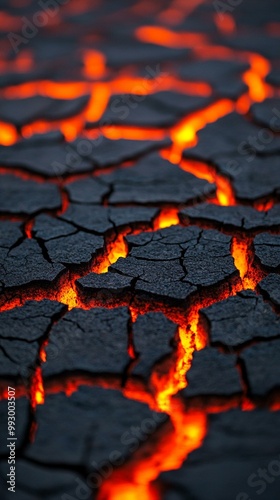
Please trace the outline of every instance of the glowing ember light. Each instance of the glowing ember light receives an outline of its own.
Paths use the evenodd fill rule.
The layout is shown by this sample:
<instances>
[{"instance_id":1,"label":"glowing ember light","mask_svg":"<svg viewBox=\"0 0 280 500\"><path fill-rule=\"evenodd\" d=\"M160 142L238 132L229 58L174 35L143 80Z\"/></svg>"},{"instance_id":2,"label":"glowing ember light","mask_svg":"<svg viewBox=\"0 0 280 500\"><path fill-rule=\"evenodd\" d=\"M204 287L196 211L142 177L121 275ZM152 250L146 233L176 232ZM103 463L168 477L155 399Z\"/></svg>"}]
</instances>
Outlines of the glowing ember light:
<instances>
[{"instance_id":1,"label":"glowing ember light","mask_svg":"<svg viewBox=\"0 0 280 500\"><path fill-rule=\"evenodd\" d=\"M172 226L173 225L177 225L180 223L178 215L178 209L174 208L166 208L161 210L159 215L154 225L155 230L157 229L161 229Z\"/></svg>"},{"instance_id":2,"label":"glowing ember light","mask_svg":"<svg viewBox=\"0 0 280 500\"><path fill-rule=\"evenodd\" d=\"M270 96L270 87L264 81L270 70L271 66L269 62L262 56L258 54L251 54L249 57L250 69L243 74L243 80L247 85L249 89L249 96L252 102L262 102L265 98Z\"/></svg>"},{"instance_id":3,"label":"glowing ember light","mask_svg":"<svg viewBox=\"0 0 280 500\"><path fill-rule=\"evenodd\" d=\"M4 146L9 146L14 144L17 140L18 135L16 129L13 125L7 124L9 123L0 122L0 144Z\"/></svg>"},{"instance_id":4,"label":"glowing ember light","mask_svg":"<svg viewBox=\"0 0 280 500\"><path fill-rule=\"evenodd\" d=\"M124 238L125 234L119 234L113 241L108 243L106 252L104 257L98 265L94 267L94 271L100 274L108 272L109 266L115 263L120 257L124 258L128 255L128 250L127 245Z\"/></svg>"},{"instance_id":5,"label":"glowing ember light","mask_svg":"<svg viewBox=\"0 0 280 500\"><path fill-rule=\"evenodd\" d=\"M114 472L110 482L104 483L101 487L100 496L100 500L140 500L159 500L158 491L150 484L158 477L161 472L169 470L178 469L191 452L201 446L207 430L207 417L205 412L199 411L194 411L186 412L178 403L174 403L170 416L173 426L173 430L169 427L162 438L158 442L153 444L153 454L149 448L145 451L145 445L135 455L134 459L120 470Z\"/></svg>"},{"instance_id":6,"label":"glowing ember light","mask_svg":"<svg viewBox=\"0 0 280 500\"><path fill-rule=\"evenodd\" d=\"M236 30L236 24L233 16L228 13L223 13L223 16L220 16L217 12L214 16L214 20L217 27L221 33L226 34L231 34L235 32Z\"/></svg>"},{"instance_id":7,"label":"glowing ember light","mask_svg":"<svg viewBox=\"0 0 280 500\"><path fill-rule=\"evenodd\" d=\"M210 105L199 111L190 115L183 120L171 130L171 135L174 145L170 155L170 161L177 164L181 159L183 150L188 147L194 147L197 143L197 132L203 128L208 124L214 122L218 119L230 113L234 108L233 102L227 99L222 99Z\"/></svg>"},{"instance_id":8,"label":"glowing ember light","mask_svg":"<svg viewBox=\"0 0 280 500\"><path fill-rule=\"evenodd\" d=\"M252 249L252 238L243 238L233 237L231 250L235 265L239 272L242 283L243 289L250 289L255 290L256 287L260 280L264 278L265 273L258 269L254 269L252 265L253 263L254 257Z\"/></svg>"},{"instance_id":9,"label":"glowing ember light","mask_svg":"<svg viewBox=\"0 0 280 500\"><path fill-rule=\"evenodd\" d=\"M198 44L206 43L207 39L205 35L198 34L192 33L176 33L168 29L158 26L141 26L135 30L135 35L138 40L148 43L152 43L169 47L182 48L187 47L191 47Z\"/></svg>"},{"instance_id":10,"label":"glowing ember light","mask_svg":"<svg viewBox=\"0 0 280 500\"><path fill-rule=\"evenodd\" d=\"M65 282L62 286L58 294L58 300L62 303L68 306L69 311L70 310L76 307L79 307L79 301L75 285L67 282Z\"/></svg>"},{"instance_id":11,"label":"glowing ember light","mask_svg":"<svg viewBox=\"0 0 280 500\"><path fill-rule=\"evenodd\" d=\"M106 73L106 60L105 56L101 52L94 50L87 50L84 55L84 60L85 72L84 70L85 77L92 79L100 79L104 77Z\"/></svg>"},{"instance_id":12,"label":"glowing ember light","mask_svg":"<svg viewBox=\"0 0 280 500\"><path fill-rule=\"evenodd\" d=\"M231 183L229 179L221 175L211 166L201 162L189 160L182 160L179 166L184 170L194 175L199 178L204 179L211 183L216 183L216 190L217 204L224 206L231 206L236 204L235 195Z\"/></svg>"},{"instance_id":13,"label":"glowing ember light","mask_svg":"<svg viewBox=\"0 0 280 500\"><path fill-rule=\"evenodd\" d=\"M41 369L40 367L36 367L35 372L32 379L31 388L31 403L34 410L38 404L44 404L45 397L44 394L44 389L42 375Z\"/></svg>"},{"instance_id":14,"label":"glowing ember light","mask_svg":"<svg viewBox=\"0 0 280 500\"><path fill-rule=\"evenodd\" d=\"M32 239L32 231L34 224L34 220L30 220L25 224L24 229L26 236L28 239Z\"/></svg>"}]
</instances>

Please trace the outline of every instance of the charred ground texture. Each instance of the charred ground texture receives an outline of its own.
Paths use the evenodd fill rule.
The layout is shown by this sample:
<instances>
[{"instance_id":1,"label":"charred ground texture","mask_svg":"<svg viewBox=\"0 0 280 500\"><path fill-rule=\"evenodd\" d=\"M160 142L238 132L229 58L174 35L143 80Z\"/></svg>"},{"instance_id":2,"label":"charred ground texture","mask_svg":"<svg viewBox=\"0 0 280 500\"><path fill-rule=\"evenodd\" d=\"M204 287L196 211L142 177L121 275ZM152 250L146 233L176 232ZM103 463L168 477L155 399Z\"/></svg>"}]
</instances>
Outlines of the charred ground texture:
<instances>
[{"instance_id":1,"label":"charred ground texture","mask_svg":"<svg viewBox=\"0 0 280 500\"><path fill-rule=\"evenodd\" d=\"M8 499L7 402L9 385L16 390L16 500L210 500L233 500L278 500L280 488L280 159L280 9L278 0L233 2L164 0L151 2L145 0L13 1L1 2L0 119L0 499Z\"/></svg>"}]
</instances>

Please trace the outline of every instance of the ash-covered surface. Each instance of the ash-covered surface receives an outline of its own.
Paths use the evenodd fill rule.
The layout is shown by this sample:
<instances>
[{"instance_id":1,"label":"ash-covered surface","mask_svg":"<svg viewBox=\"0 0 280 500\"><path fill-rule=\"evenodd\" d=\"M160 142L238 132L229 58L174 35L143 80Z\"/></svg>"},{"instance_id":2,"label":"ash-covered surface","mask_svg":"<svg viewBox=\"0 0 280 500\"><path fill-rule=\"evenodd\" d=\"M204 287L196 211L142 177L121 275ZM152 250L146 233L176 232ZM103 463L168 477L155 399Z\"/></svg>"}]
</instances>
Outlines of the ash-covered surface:
<instances>
[{"instance_id":1,"label":"ash-covered surface","mask_svg":"<svg viewBox=\"0 0 280 500\"><path fill-rule=\"evenodd\" d=\"M2 0L0 12L0 499L6 500L14 493L15 500L210 500L278 500L280 488L280 453L279 430L280 392L280 13L279 0L256 1L164 0L149 2L145 0L28 0ZM15 435L7 423L9 386L16 390ZM8 483L11 464L7 444L16 436L16 480Z\"/></svg>"}]
</instances>

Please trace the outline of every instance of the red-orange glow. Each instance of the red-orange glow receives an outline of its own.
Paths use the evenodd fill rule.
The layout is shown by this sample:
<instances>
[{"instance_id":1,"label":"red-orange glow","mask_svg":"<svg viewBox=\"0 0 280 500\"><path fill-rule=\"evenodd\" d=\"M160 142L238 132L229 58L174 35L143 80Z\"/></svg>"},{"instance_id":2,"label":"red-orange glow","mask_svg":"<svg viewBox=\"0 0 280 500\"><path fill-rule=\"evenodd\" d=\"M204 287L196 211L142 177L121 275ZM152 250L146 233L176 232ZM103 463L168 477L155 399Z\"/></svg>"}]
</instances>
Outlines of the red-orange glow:
<instances>
[{"instance_id":1,"label":"red-orange glow","mask_svg":"<svg viewBox=\"0 0 280 500\"><path fill-rule=\"evenodd\" d=\"M84 73L87 78L94 79L100 79L104 77L106 73L106 59L104 55L100 52L95 50L87 50L84 55L84 63L85 69Z\"/></svg>"},{"instance_id":2,"label":"red-orange glow","mask_svg":"<svg viewBox=\"0 0 280 500\"><path fill-rule=\"evenodd\" d=\"M86 94L90 91L91 87L90 83L84 82L56 82L45 80L41 80L34 82L29 82L14 86L8 87L0 91L5 97L10 98L23 98L30 97L34 95L40 95L58 99L73 99L82 95Z\"/></svg>"},{"instance_id":3,"label":"red-orange glow","mask_svg":"<svg viewBox=\"0 0 280 500\"><path fill-rule=\"evenodd\" d=\"M44 394L44 389L42 375L41 368L37 367L33 376L31 386L31 403L34 410L38 404L44 404L45 397Z\"/></svg>"},{"instance_id":4,"label":"red-orange glow","mask_svg":"<svg viewBox=\"0 0 280 500\"><path fill-rule=\"evenodd\" d=\"M24 227L24 230L27 238L32 239L32 231L34 224L34 220L30 220L27 222L26 223Z\"/></svg>"},{"instance_id":5,"label":"red-orange glow","mask_svg":"<svg viewBox=\"0 0 280 500\"><path fill-rule=\"evenodd\" d=\"M118 471L114 472L110 480L102 485L100 493L99 500L143 500L158 500L159 496L151 484L159 475L163 471L178 469L189 454L201 445L206 434L207 426L207 417L205 412L197 411L184 412L182 407L178 403L174 403L172 409L170 416L173 424L173 429L169 426L165 428L165 433L158 432L158 441L154 443L152 449L145 445L137 451L135 455L131 461Z\"/></svg>"},{"instance_id":6,"label":"red-orange glow","mask_svg":"<svg viewBox=\"0 0 280 500\"><path fill-rule=\"evenodd\" d=\"M252 102L262 102L265 98L270 96L270 87L263 81L269 72L271 67L270 63L262 56L258 54L251 54L249 57L250 69L243 74L243 80L247 85L249 89L249 95Z\"/></svg>"},{"instance_id":7,"label":"red-orange glow","mask_svg":"<svg viewBox=\"0 0 280 500\"><path fill-rule=\"evenodd\" d=\"M249 263L249 243L252 244L246 240L239 239L235 236L232 241L232 254L236 268L237 268L240 274L241 279L244 280L245 277L248 271Z\"/></svg>"},{"instance_id":8,"label":"red-orange glow","mask_svg":"<svg viewBox=\"0 0 280 500\"><path fill-rule=\"evenodd\" d=\"M21 24L22 22L20 18L11 15L6 12L2 11L0 11L0 30L5 32L14 30L16 31L20 29L21 28Z\"/></svg>"},{"instance_id":9,"label":"red-orange glow","mask_svg":"<svg viewBox=\"0 0 280 500\"><path fill-rule=\"evenodd\" d=\"M188 0L188 3L184 0L172 0L166 9L161 10L158 16L159 21L163 22L170 25L176 25L182 21L182 17L186 19L193 11L196 8L206 0Z\"/></svg>"},{"instance_id":10,"label":"red-orange glow","mask_svg":"<svg viewBox=\"0 0 280 500\"><path fill-rule=\"evenodd\" d=\"M39 120L27 125L23 126L21 131L24 138L28 138L35 134L40 133L44 133L48 132L52 130L60 129L64 135L67 141L75 140L82 130L84 125L84 121L83 116L74 116L76 117L71 117L64 120L51 122L43 120Z\"/></svg>"},{"instance_id":11,"label":"red-orange glow","mask_svg":"<svg viewBox=\"0 0 280 500\"><path fill-rule=\"evenodd\" d=\"M161 210L159 215L156 221L155 220L154 228L155 230L164 228L169 227L173 225L177 225L180 223L178 215L178 209L174 208L166 208Z\"/></svg>"},{"instance_id":12,"label":"red-orange glow","mask_svg":"<svg viewBox=\"0 0 280 500\"><path fill-rule=\"evenodd\" d=\"M241 114L245 114L248 113L252 103L249 93L245 93L237 100L236 105L236 111Z\"/></svg>"},{"instance_id":13,"label":"red-orange glow","mask_svg":"<svg viewBox=\"0 0 280 500\"><path fill-rule=\"evenodd\" d=\"M61 190L61 208L62 209L58 210L57 215L61 215L65 213L66 212L70 204L68 195L65 190Z\"/></svg>"},{"instance_id":14,"label":"red-orange glow","mask_svg":"<svg viewBox=\"0 0 280 500\"><path fill-rule=\"evenodd\" d=\"M150 128L145 128L129 126L118 126L113 125L109 126L101 126L101 130L103 135L108 138L114 140L122 139L143 140L160 140L165 138L166 134L165 130Z\"/></svg>"},{"instance_id":15,"label":"red-orange glow","mask_svg":"<svg viewBox=\"0 0 280 500\"><path fill-rule=\"evenodd\" d=\"M188 147L194 147L197 143L197 132L203 128L209 123L215 122L218 119L230 113L234 108L233 102L227 99L222 99L201 110L188 116L171 130L171 138L173 141L174 145L170 155L170 161L177 164L181 159L183 150Z\"/></svg>"},{"instance_id":16,"label":"red-orange glow","mask_svg":"<svg viewBox=\"0 0 280 500\"><path fill-rule=\"evenodd\" d=\"M16 129L13 125L7 123L1 122L0 123L0 144L5 146L9 146L14 144L17 140L18 135Z\"/></svg>"},{"instance_id":17,"label":"red-orange glow","mask_svg":"<svg viewBox=\"0 0 280 500\"><path fill-rule=\"evenodd\" d=\"M260 280L264 278L264 273L258 269L253 267L254 256L252 248L252 238L243 238L233 237L232 242L231 252L234 260L235 267L238 269L242 283L243 289L250 289L255 290L256 287Z\"/></svg>"},{"instance_id":18,"label":"red-orange glow","mask_svg":"<svg viewBox=\"0 0 280 500\"><path fill-rule=\"evenodd\" d=\"M220 14L216 13L214 15L214 20L217 27L221 33L226 34L230 34L235 32L236 30L236 24L234 19L233 16L228 13L224 13L221 17Z\"/></svg>"},{"instance_id":19,"label":"red-orange glow","mask_svg":"<svg viewBox=\"0 0 280 500\"><path fill-rule=\"evenodd\" d=\"M58 293L57 298L60 302L68 306L69 311L70 310L76 307L79 307L79 300L75 284L76 283L72 282L65 281L62 285Z\"/></svg>"},{"instance_id":20,"label":"red-orange glow","mask_svg":"<svg viewBox=\"0 0 280 500\"><path fill-rule=\"evenodd\" d=\"M100 274L108 272L108 268L113 264L121 257L125 258L128 254L128 250L127 245L124 238L124 234L120 234L112 241L107 244L106 252L103 258L100 263L96 266L94 266L94 271Z\"/></svg>"},{"instance_id":21,"label":"red-orange glow","mask_svg":"<svg viewBox=\"0 0 280 500\"><path fill-rule=\"evenodd\" d=\"M206 36L198 33L176 33L168 29L158 26L142 26L137 28L135 32L136 38L142 42L152 43L169 47L181 48L188 47L193 47L193 45L205 43L207 40Z\"/></svg>"},{"instance_id":22,"label":"red-orange glow","mask_svg":"<svg viewBox=\"0 0 280 500\"><path fill-rule=\"evenodd\" d=\"M87 121L92 122L96 122L101 119L102 116L105 111L108 104L109 100L111 94L108 85L102 83L98 83L93 87L93 91L88 105L85 113L85 117Z\"/></svg>"},{"instance_id":23,"label":"red-orange glow","mask_svg":"<svg viewBox=\"0 0 280 500\"><path fill-rule=\"evenodd\" d=\"M184 170L196 176L196 177L204 179L211 183L216 183L216 191L217 203L222 206L228 206L235 205L236 203L234 191L229 179L220 175L213 167L205 163L189 160L185 160L183 159L180 163L180 167Z\"/></svg>"},{"instance_id":24,"label":"red-orange glow","mask_svg":"<svg viewBox=\"0 0 280 500\"><path fill-rule=\"evenodd\" d=\"M259 211L267 211L274 207L274 200L265 200L267 201L263 201L255 202L253 207Z\"/></svg>"},{"instance_id":25,"label":"red-orange glow","mask_svg":"<svg viewBox=\"0 0 280 500\"><path fill-rule=\"evenodd\" d=\"M171 409L171 398L180 390L186 387L187 384L186 379L186 372L190 369L193 355L195 348L194 340L191 332L187 331L185 327L179 327L178 331L180 342L178 346L177 359L175 365L173 365L168 375L163 377L161 374L154 373L152 379L152 384L157 388L156 399L158 408L162 411L170 413Z\"/></svg>"}]
</instances>

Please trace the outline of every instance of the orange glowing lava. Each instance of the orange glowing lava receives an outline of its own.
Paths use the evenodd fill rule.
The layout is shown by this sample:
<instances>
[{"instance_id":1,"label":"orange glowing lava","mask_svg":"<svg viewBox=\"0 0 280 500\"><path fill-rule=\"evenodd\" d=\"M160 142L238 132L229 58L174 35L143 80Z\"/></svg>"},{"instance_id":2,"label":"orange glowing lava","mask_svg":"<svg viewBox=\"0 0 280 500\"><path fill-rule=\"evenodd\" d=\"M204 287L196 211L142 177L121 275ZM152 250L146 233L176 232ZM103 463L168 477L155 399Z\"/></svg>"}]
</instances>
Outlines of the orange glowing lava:
<instances>
[{"instance_id":1,"label":"orange glowing lava","mask_svg":"<svg viewBox=\"0 0 280 500\"><path fill-rule=\"evenodd\" d=\"M180 48L189 47L193 47L193 45L202 44L206 42L207 40L206 36L198 33L176 33L168 29L162 27L156 26L142 26L136 29L135 34L136 38L142 42L151 43L168 47Z\"/></svg>"},{"instance_id":2,"label":"orange glowing lava","mask_svg":"<svg viewBox=\"0 0 280 500\"><path fill-rule=\"evenodd\" d=\"M180 163L180 167L184 170L194 175L199 178L207 180L208 182L216 184L216 191L217 203L222 206L231 206L236 204L235 195L231 183L229 179L220 175L216 169L208 164L196 161L188 160L183 159Z\"/></svg>"},{"instance_id":3,"label":"orange glowing lava","mask_svg":"<svg viewBox=\"0 0 280 500\"><path fill-rule=\"evenodd\" d=\"M0 122L0 144L4 146L8 146L12 145L17 141L18 135L16 130L14 126L10 124L2 122Z\"/></svg>"},{"instance_id":4,"label":"orange glowing lava","mask_svg":"<svg viewBox=\"0 0 280 500\"><path fill-rule=\"evenodd\" d=\"M245 238L233 237L231 250L234 261L235 267L238 269L242 283L243 289L250 289L255 290L256 287L260 280L264 278L264 273L259 269L253 267L254 256L252 248L252 238Z\"/></svg>"},{"instance_id":5,"label":"orange glowing lava","mask_svg":"<svg viewBox=\"0 0 280 500\"><path fill-rule=\"evenodd\" d=\"M197 132L203 128L208 124L214 122L220 118L230 113L234 108L233 102L227 99L222 99L190 115L183 120L171 130L171 137L174 145L169 158L171 162L178 163L181 159L183 150L186 148L195 146L197 143Z\"/></svg>"},{"instance_id":6,"label":"orange glowing lava","mask_svg":"<svg viewBox=\"0 0 280 500\"><path fill-rule=\"evenodd\" d=\"M100 52L95 50L89 50L85 52L84 56L85 76L91 79L100 79L104 77L106 73L106 59L104 55Z\"/></svg>"},{"instance_id":7,"label":"orange glowing lava","mask_svg":"<svg viewBox=\"0 0 280 500\"><path fill-rule=\"evenodd\" d=\"M33 376L31 386L31 404L33 409L35 409L37 405L42 404L44 404L45 399L43 382L41 368L37 367Z\"/></svg>"},{"instance_id":8,"label":"orange glowing lava","mask_svg":"<svg viewBox=\"0 0 280 500\"><path fill-rule=\"evenodd\" d=\"M124 258L128 255L128 250L127 245L125 241L125 234L120 233L114 240L107 243L107 248L104 256L101 262L94 267L93 271L99 274L108 272L108 268L113 264L120 258Z\"/></svg>"},{"instance_id":9,"label":"orange glowing lava","mask_svg":"<svg viewBox=\"0 0 280 500\"><path fill-rule=\"evenodd\" d=\"M248 93L251 100L251 102L262 102L265 98L270 96L270 89L269 85L265 83L264 79L268 74L270 70L270 63L262 56L258 54L251 54L249 57L250 69L243 74L243 80L247 85L249 89Z\"/></svg>"},{"instance_id":10,"label":"orange glowing lava","mask_svg":"<svg viewBox=\"0 0 280 500\"><path fill-rule=\"evenodd\" d=\"M156 221L155 220L154 228L155 230L164 228L169 227L173 225L177 225L180 223L178 215L178 209L174 208L166 208L161 210L159 215Z\"/></svg>"}]
</instances>

